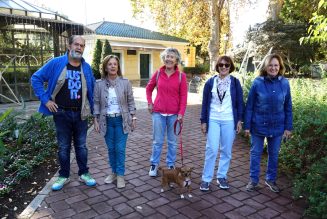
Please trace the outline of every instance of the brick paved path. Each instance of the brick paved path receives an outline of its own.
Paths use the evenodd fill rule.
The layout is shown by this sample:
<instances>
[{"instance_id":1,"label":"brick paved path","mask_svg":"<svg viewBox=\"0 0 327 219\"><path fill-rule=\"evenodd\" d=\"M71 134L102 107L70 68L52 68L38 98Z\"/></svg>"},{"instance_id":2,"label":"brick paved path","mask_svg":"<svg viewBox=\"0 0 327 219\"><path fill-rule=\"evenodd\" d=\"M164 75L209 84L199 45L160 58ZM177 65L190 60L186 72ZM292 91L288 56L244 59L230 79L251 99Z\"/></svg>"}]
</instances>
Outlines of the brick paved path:
<instances>
[{"instance_id":1,"label":"brick paved path","mask_svg":"<svg viewBox=\"0 0 327 219\"><path fill-rule=\"evenodd\" d=\"M194 167L192 184L193 194L192 199L187 196L184 200L180 199L175 188L160 194L160 177L152 178L148 176L149 160L151 149L151 118L145 109L138 111L137 116L139 118L137 130L129 135L126 156L126 187L118 190L114 184L104 184L104 180L109 172L107 160L107 150L103 138L93 132L88 137L90 171L97 181L98 185L92 189L77 181L77 166L74 160L72 164L71 182L61 191L55 192L51 191L37 209L32 218L157 218L282 218L300 218L303 213L303 207L291 199L291 190L289 181L284 177L279 178L278 182L284 190L279 194L272 193L262 182L265 177L261 176L260 190L251 193L245 192L245 186L248 181L249 157L249 146L243 138L237 137L233 149L233 157L229 173L230 189L226 191L219 189L214 181L211 185L211 191L204 193L199 190L204 157L205 138L200 132L199 119L200 105L188 106L184 124L183 136L184 146L184 164ZM160 164L165 165L165 150ZM178 160L177 166L181 165Z\"/></svg>"}]
</instances>

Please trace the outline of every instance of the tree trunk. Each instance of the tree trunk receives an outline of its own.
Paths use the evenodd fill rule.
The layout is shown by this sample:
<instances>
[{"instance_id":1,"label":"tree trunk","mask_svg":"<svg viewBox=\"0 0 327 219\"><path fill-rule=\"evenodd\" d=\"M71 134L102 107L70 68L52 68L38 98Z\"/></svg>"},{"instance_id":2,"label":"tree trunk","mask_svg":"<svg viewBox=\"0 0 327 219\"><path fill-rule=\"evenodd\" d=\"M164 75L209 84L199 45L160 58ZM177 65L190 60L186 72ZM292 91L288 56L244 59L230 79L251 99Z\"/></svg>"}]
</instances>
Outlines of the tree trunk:
<instances>
[{"instance_id":1,"label":"tree trunk","mask_svg":"<svg viewBox=\"0 0 327 219\"><path fill-rule=\"evenodd\" d=\"M209 0L210 19L211 35L210 40L208 45L208 49L210 61L210 70L214 71L218 56L220 44L220 15L224 2L224 0Z\"/></svg>"},{"instance_id":2,"label":"tree trunk","mask_svg":"<svg viewBox=\"0 0 327 219\"><path fill-rule=\"evenodd\" d=\"M271 0L269 1L268 12L268 19L270 19L274 21L278 21L279 20L279 16L284 2L284 0Z\"/></svg>"}]
</instances>

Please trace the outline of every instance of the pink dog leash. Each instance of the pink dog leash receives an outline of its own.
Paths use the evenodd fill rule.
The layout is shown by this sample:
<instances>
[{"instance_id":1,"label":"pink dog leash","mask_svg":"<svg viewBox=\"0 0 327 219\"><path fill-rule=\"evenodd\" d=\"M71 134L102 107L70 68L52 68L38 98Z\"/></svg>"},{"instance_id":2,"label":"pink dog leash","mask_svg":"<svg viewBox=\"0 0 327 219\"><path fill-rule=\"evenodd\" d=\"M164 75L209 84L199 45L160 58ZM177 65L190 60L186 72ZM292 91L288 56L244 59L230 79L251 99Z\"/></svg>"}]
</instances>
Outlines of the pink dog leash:
<instances>
[{"instance_id":1,"label":"pink dog leash","mask_svg":"<svg viewBox=\"0 0 327 219\"><path fill-rule=\"evenodd\" d=\"M183 167L183 150L182 135L183 121L181 120L176 120L174 124L174 132L176 136L179 136L180 140L180 147L181 161ZM177 127L179 124L179 129L177 133Z\"/></svg>"}]
</instances>

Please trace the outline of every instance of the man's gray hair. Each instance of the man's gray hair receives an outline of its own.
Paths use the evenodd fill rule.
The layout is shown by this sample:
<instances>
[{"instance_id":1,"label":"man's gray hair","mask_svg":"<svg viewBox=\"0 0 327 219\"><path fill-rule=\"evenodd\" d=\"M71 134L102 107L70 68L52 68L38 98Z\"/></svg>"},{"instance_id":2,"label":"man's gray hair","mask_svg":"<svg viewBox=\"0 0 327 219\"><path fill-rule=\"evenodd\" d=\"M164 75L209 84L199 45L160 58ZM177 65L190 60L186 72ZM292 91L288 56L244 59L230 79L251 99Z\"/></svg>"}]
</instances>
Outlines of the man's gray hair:
<instances>
[{"instance_id":1,"label":"man's gray hair","mask_svg":"<svg viewBox=\"0 0 327 219\"><path fill-rule=\"evenodd\" d=\"M166 55L169 53L174 53L176 57L177 64L180 64L181 62L181 55L179 51L175 48L169 47L170 48L166 48L161 54L160 53L161 59L164 63Z\"/></svg>"},{"instance_id":2,"label":"man's gray hair","mask_svg":"<svg viewBox=\"0 0 327 219\"><path fill-rule=\"evenodd\" d=\"M80 38L84 40L85 42L85 39L80 35L71 35L68 39L68 45L72 45L74 41L76 38Z\"/></svg>"}]
</instances>

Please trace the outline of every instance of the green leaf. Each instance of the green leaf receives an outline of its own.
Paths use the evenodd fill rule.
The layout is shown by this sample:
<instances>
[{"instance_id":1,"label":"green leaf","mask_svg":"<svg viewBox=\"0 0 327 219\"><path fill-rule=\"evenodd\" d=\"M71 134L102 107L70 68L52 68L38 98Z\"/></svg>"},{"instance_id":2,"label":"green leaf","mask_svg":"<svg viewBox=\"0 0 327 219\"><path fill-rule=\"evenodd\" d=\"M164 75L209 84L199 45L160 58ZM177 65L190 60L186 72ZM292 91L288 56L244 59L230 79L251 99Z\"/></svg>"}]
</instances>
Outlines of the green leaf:
<instances>
[{"instance_id":1,"label":"green leaf","mask_svg":"<svg viewBox=\"0 0 327 219\"><path fill-rule=\"evenodd\" d=\"M320 9L323 5L325 1L324 0L320 0L320 2L318 4L318 9Z\"/></svg>"},{"instance_id":2,"label":"green leaf","mask_svg":"<svg viewBox=\"0 0 327 219\"><path fill-rule=\"evenodd\" d=\"M13 110L13 108L10 108L6 110L0 117L0 122L2 122Z\"/></svg>"}]
</instances>

